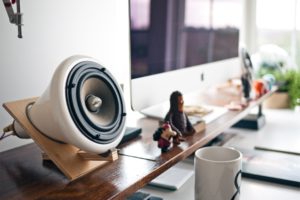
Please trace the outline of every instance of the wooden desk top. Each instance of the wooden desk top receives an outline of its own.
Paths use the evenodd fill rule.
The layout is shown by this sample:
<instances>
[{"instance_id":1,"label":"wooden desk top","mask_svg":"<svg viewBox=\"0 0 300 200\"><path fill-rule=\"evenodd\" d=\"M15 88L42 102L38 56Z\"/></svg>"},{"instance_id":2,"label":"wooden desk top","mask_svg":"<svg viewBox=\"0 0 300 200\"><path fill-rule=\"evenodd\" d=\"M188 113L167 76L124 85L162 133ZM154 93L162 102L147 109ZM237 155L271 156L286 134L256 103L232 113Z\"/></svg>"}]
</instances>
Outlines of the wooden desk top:
<instances>
[{"instance_id":1,"label":"wooden desk top","mask_svg":"<svg viewBox=\"0 0 300 200\"><path fill-rule=\"evenodd\" d=\"M196 150L201 147L248 114L250 110L259 104L269 96L273 91L250 103L248 107L240 111L229 111L225 114L217 119L206 125L206 130L200 133L196 133L191 136L187 136L185 141L179 145L174 147L169 152L162 154L156 152L161 152L156 146L156 142L152 141L152 135L158 126L158 121L153 119L145 118L139 119L138 123L143 129L142 135L134 140L119 146L124 153L132 151L139 152L145 152L150 151L154 157L148 159L124 155L120 155L118 160L112 163L108 163L97 170L83 177L71 182L60 172L52 162L48 161L42 161L41 151L35 144L31 144L4 152L0 153L0 199L86 199L97 199L101 200L108 199L124 199L128 196L144 186L153 179L178 162L190 155ZM225 100L220 95L219 99ZM156 148L152 149L153 143ZM220 103L220 100L215 101ZM209 101L213 102L211 98Z\"/></svg>"}]
</instances>

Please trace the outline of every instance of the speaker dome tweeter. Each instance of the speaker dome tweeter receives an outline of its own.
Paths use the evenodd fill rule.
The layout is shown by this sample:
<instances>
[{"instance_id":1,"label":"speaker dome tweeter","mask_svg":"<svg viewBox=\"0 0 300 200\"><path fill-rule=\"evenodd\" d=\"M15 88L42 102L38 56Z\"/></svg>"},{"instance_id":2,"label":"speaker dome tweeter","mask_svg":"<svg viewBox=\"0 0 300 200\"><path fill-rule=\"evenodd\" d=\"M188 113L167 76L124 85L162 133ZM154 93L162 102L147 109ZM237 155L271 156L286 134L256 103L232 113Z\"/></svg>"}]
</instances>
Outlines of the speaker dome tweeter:
<instances>
[{"instance_id":1,"label":"speaker dome tweeter","mask_svg":"<svg viewBox=\"0 0 300 200\"><path fill-rule=\"evenodd\" d=\"M33 125L45 135L55 140L71 144L87 152L99 153L103 153L117 146L123 137L125 128L126 114L125 105L121 89L112 75L109 71L98 63L95 59L82 56L72 56L63 61L56 70L48 87L41 97L32 105L28 112L28 116Z\"/></svg>"},{"instance_id":2,"label":"speaker dome tweeter","mask_svg":"<svg viewBox=\"0 0 300 200\"><path fill-rule=\"evenodd\" d=\"M89 95L86 97L86 101L85 102L87 107L90 112L99 112L100 108L102 104L102 102L101 98L98 97L94 95Z\"/></svg>"}]
</instances>

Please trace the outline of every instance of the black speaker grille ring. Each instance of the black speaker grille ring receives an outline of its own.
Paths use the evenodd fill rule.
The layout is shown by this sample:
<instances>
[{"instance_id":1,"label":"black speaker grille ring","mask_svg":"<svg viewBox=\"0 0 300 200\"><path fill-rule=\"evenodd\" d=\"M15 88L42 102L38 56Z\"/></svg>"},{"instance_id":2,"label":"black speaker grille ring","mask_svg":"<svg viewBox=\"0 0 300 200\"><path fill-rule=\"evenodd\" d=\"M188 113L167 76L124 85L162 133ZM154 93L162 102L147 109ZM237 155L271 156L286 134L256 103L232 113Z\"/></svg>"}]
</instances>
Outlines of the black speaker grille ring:
<instances>
[{"instance_id":1,"label":"black speaker grille ring","mask_svg":"<svg viewBox=\"0 0 300 200\"><path fill-rule=\"evenodd\" d=\"M95 62L89 61L84 61L75 65L71 70L67 78L66 85L66 99L67 105L70 115L74 122L77 127L84 136L93 141L100 144L107 144L113 142L122 132L124 128L126 115L124 102L122 94L116 82L110 73L103 67L99 64ZM112 119L110 123L105 125L94 123L84 111L84 105L81 100L80 95L82 87L86 80L91 78L95 78L100 80L108 87L112 94L114 99L115 112Z\"/></svg>"}]
</instances>

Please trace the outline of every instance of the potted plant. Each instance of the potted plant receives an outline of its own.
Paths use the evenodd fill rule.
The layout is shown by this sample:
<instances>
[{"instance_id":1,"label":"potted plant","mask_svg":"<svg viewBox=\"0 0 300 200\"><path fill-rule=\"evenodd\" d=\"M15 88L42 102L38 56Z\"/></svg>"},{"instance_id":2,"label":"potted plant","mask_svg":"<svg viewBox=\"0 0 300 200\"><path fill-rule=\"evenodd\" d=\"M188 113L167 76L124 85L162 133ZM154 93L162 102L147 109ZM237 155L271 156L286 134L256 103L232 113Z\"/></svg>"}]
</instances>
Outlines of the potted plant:
<instances>
[{"instance_id":1,"label":"potted plant","mask_svg":"<svg viewBox=\"0 0 300 200\"><path fill-rule=\"evenodd\" d=\"M281 48L272 44L264 45L259 49L258 53L254 56L256 60L256 78L263 78L267 75L272 75L275 80L275 84L279 89L269 98L264 102L263 106L269 108L287 108L291 107L290 102L291 104L290 93L290 86L295 84L295 79L298 73L296 70L288 69L291 65L289 56L287 52ZM294 96L297 94L293 94L293 98Z\"/></svg>"},{"instance_id":2,"label":"potted plant","mask_svg":"<svg viewBox=\"0 0 300 200\"><path fill-rule=\"evenodd\" d=\"M286 79L286 88L288 93L289 99L289 104L290 108L294 108L295 107L297 103L297 99L299 99L300 97L300 71L298 70L292 69L294 70L288 70L285 75Z\"/></svg>"}]
</instances>

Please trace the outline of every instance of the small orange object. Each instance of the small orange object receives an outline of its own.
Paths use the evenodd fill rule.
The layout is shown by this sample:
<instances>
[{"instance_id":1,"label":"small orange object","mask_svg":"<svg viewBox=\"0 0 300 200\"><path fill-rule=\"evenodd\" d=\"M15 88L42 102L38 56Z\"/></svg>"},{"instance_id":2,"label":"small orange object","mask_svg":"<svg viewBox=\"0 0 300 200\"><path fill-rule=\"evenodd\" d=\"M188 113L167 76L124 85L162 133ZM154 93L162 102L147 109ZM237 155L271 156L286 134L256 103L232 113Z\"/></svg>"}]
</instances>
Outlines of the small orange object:
<instances>
[{"instance_id":1,"label":"small orange object","mask_svg":"<svg viewBox=\"0 0 300 200\"><path fill-rule=\"evenodd\" d=\"M267 93L268 90L267 89L265 85L265 82L263 80L259 79L258 80L254 80L253 83L253 88L255 92L255 94L257 98L260 97L266 93Z\"/></svg>"}]
</instances>

